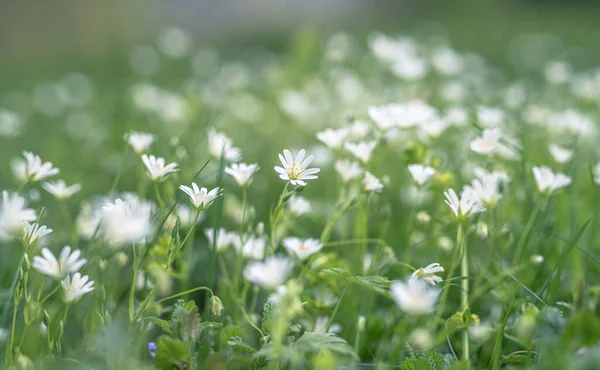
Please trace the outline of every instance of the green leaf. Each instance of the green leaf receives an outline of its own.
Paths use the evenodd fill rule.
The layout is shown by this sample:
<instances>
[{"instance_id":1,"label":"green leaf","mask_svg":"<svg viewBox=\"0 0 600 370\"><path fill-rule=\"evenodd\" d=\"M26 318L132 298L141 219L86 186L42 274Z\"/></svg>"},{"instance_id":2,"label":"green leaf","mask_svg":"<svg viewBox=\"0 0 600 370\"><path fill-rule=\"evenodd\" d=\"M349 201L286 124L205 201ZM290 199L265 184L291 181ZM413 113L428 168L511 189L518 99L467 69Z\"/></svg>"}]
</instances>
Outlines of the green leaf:
<instances>
[{"instance_id":1,"label":"green leaf","mask_svg":"<svg viewBox=\"0 0 600 370\"><path fill-rule=\"evenodd\" d=\"M161 319L157 317L148 317L147 319L153 323L157 325L167 332L167 333L172 334L171 328L168 321Z\"/></svg>"},{"instance_id":2,"label":"green leaf","mask_svg":"<svg viewBox=\"0 0 600 370\"><path fill-rule=\"evenodd\" d=\"M256 351L256 349L255 349L245 342L243 340L241 337L231 337L227 342L227 344L235 349L241 350L242 351L248 354L253 355Z\"/></svg>"},{"instance_id":3,"label":"green leaf","mask_svg":"<svg viewBox=\"0 0 600 370\"><path fill-rule=\"evenodd\" d=\"M328 351L343 356L349 357L358 361L358 357L351 346L343 339L332 333L318 333L306 332L294 343L293 347L303 353L316 353L320 351Z\"/></svg>"},{"instance_id":4,"label":"green leaf","mask_svg":"<svg viewBox=\"0 0 600 370\"><path fill-rule=\"evenodd\" d=\"M455 363L452 369L455 370L469 370L470 368L469 364L469 360L462 360L462 361Z\"/></svg>"},{"instance_id":5,"label":"green leaf","mask_svg":"<svg viewBox=\"0 0 600 370\"><path fill-rule=\"evenodd\" d=\"M157 348L156 355L153 360L154 364L160 369L167 370L189 368L189 364L191 360L190 349L190 343L187 343L164 336L161 336L157 342Z\"/></svg>"},{"instance_id":6,"label":"green leaf","mask_svg":"<svg viewBox=\"0 0 600 370\"><path fill-rule=\"evenodd\" d=\"M571 317L562 335L562 343L565 348L574 349L585 347L595 346L600 340L600 322L594 314L589 312L580 312Z\"/></svg>"},{"instance_id":7,"label":"green leaf","mask_svg":"<svg viewBox=\"0 0 600 370\"><path fill-rule=\"evenodd\" d=\"M435 368L432 368L430 363L428 362L426 358L420 358L416 359L408 358L410 359L405 359L400 365L400 369L403 370L432 370Z\"/></svg>"}]
</instances>

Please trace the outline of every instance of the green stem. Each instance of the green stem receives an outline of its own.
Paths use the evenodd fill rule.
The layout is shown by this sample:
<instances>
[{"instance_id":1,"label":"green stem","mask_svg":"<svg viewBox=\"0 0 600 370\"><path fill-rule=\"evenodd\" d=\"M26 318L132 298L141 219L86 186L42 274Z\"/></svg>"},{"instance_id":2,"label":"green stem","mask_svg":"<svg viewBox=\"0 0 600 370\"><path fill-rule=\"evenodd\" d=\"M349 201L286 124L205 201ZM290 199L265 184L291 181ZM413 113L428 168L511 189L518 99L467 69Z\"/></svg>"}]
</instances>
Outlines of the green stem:
<instances>
[{"instance_id":1,"label":"green stem","mask_svg":"<svg viewBox=\"0 0 600 370\"><path fill-rule=\"evenodd\" d=\"M53 295L54 295L61 286L61 284L57 284L57 286L48 294L41 300L39 301L38 305L42 305Z\"/></svg>"},{"instance_id":2,"label":"green stem","mask_svg":"<svg viewBox=\"0 0 600 370\"><path fill-rule=\"evenodd\" d=\"M338 311L341 305L341 303L347 292L349 288L350 284L347 284L344 289L328 321L325 329L325 333L328 333Z\"/></svg>"},{"instance_id":3,"label":"green stem","mask_svg":"<svg viewBox=\"0 0 600 370\"><path fill-rule=\"evenodd\" d=\"M9 344L6 351L6 358L5 363L6 365L10 365L13 361L13 350L15 333L18 308L18 304L14 304L13 309L11 332Z\"/></svg>"},{"instance_id":4,"label":"green stem","mask_svg":"<svg viewBox=\"0 0 600 370\"><path fill-rule=\"evenodd\" d=\"M516 247L512 264L515 265L520 261L523 256L524 250L525 245L528 237L537 217L537 216L542 208L547 202L549 198L545 198L545 199L539 202L538 203L532 212L528 221L519 239L518 243Z\"/></svg>"},{"instance_id":5,"label":"green stem","mask_svg":"<svg viewBox=\"0 0 600 370\"><path fill-rule=\"evenodd\" d=\"M29 178L27 181L22 183L17 190L16 193L20 194L23 189L30 183L30 182Z\"/></svg>"},{"instance_id":6,"label":"green stem","mask_svg":"<svg viewBox=\"0 0 600 370\"><path fill-rule=\"evenodd\" d=\"M270 250L272 256L275 252L275 233L277 225L281 216L282 210L284 203L283 199L286 194L288 188L290 183L288 181L283 189L281 193L277 204L271 214L270 221Z\"/></svg>"},{"instance_id":7,"label":"green stem","mask_svg":"<svg viewBox=\"0 0 600 370\"><path fill-rule=\"evenodd\" d=\"M129 315L130 323L133 323L135 316L135 289L137 280L137 276L139 264L137 251L135 243L133 246L133 258L134 256L133 264L133 273L132 280L129 297Z\"/></svg>"},{"instance_id":8,"label":"green stem","mask_svg":"<svg viewBox=\"0 0 600 370\"><path fill-rule=\"evenodd\" d=\"M154 181L156 182L153 182L153 186L155 194L159 207L162 208L164 207L164 202L161 196L158 185L158 182Z\"/></svg>"},{"instance_id":9,"label":"green stem","mask_svg":"<svg viewBox=\"0 0 600 370\"><path fill-rule=\"evenodd\" d=\"M128 152L129 146L129 144L126 140L123 150L123 152L120 164L118 170L117 174L111 186L111 190L109 192L111 195L115 191L119 181L121 177L124 166Z\"/></svg>"},{"instance_id":10,"label":"green stem","mask_svg":"<svg viewBox=\"0 0 600 370\"><path fill-rule=\"evenodd\" d=\"M457 248L459 245L462 251L461 270L462 279L461 282L461 309L464 314L469 308L469 274L468 255L467 244L465 241L463 234L463 228L462 223L459 223L457 237ZM463 361L469 361L469 342L468 331L465 327L462 333L462 349L463 355L462 357Z\"/></svg>"},{"instance_id":11,"label":"green stem","mask_svg":"<svg viewBox=\"0 0 600 370\"><path fill-rule=\"evenodd\" d=\"M213 292L210 288L202 286L198 287L181 292L159 300L155 303L160 304L161 304L169 300L183 296L194 292L203 290L207 291L212 295L210 296L214 296Z\"/></svg>"},{"instance_id":12,"label":"green stem","mask_svg":"<svg viewBox=\"0 0 600 370\"><path fill-rule=\"evenodd\" d=\"M181 282L184 289L187 289L188 285L190 267L192 263L193 257L193 248L194 242L193 237L189 246L186 247L186 243L188 239L192 234L193 230L195 230L198 219L199 218L200 210L198 210L195 217L194 221L184 239L181 245L182 247L187 249L185 251L186 257L185 261L182 261Z\"/></svg>"}]
</instances>

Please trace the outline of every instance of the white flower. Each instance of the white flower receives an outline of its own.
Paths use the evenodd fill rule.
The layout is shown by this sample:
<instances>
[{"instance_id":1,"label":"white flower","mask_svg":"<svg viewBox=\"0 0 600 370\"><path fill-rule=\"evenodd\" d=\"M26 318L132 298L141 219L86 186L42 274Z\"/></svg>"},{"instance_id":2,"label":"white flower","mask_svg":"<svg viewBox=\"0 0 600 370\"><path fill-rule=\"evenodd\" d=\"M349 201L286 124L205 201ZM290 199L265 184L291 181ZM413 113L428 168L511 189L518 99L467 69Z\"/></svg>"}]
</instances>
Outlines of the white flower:
<instances>
[{"instance_id":1,"label":"white flower","mask_svg":"<svg viewBox=\"0 0 600 370\"><path fill-rule=\"evenodd\" d=\"M102 231L109 243L116 245L120 245L132 243L139 243L151 234L153 227L151 220L152 216L152 204L136 196L132 195L121 199L116 199L114 203L108 203L103 207L102 220Z\"/></svg>"},{"instance_id":2,"label":"white flower","mask_svg":"<svg viewBox=\"0 0 600 370\"><path fill-rule=\"evenodd\" d=\"M341 161L336 161L335 165L335 169L341 177L343 182L346 183L357 178L362 175L363 171L359 163L354 161L344 160L339 160Z\"/></svg>"},{"instance_id":3,"label":"white flower","mask_svg":"<svg viewBox=\"0 0 600 370\"><path fill-rule=\"evenodd\" d=\"M436 284L443 281L443 279L435 274L444 271L444 267L441 267L439 263L433 263L423 268L419 268L418 270L414 271L410 278L412 280L421 279L431 286L437 285Z\"/></svg>"},{"instance_id":4,"label":"white flower","mask_svg":"<svg viewBox=\"0 0 600 370\"><path fill-rule=\"evenodd\" d=\"M406 282L394 282L391 286L391 294L397 305L404 311L409 314L416 315L427 314L433 312L439 295L439 290L433 287L428 286L426 283L418 279L410 279Z\"/></svg>"},{"instance_id":5,"label":"white flower","mask_svg":"<svg viewBox=\"0 0 600 370\"><path fill-rule=\"evenodd\" d=\"M534 176L538 189L541 193L549 195L558 190L569 185L572 181L571 177L568 176L562 173L553 173L551 169L547 167L543 166L544 167L533 167L533 172Z\"/></svg>"},{"instance_id":6,"label":"white flower","mask_svg":"<svg viewBox=\"0 0 600 370\"><path fill-rule=\"evenodd\" d=\"M421 186L425 184L436 172L433 168L428 166L424 166L420 164L409 164L408 169L413 179L417 184Z\"/></svg>"},{"instance_id":7,"label":"white flower","mask_svg":"<svg viewBox=\"0 0 600 370\"><path fill-rule=\"evenodd\" d=\"M314 156L312 155L305 158L305 150L303 149L298 152L295 158L293 158L289 150L283 150L283 156L279 153L279 158L284 168L277 166L274 167L275 171L279 173L279 177L284 180L288 180L293 185L305 186L306 184L304 180L314 179L318 178L315 174L319 172L320 168L307 168L313 160Z\"/></svg>"},{"instance_id":8,"label":"white flower","mask_svg":"<svg viewBox=\"0 0 600 370\"><path fill-rule=\"evenodd\" d=\"M8 339L10 334L9 331L3 328L0 328L0 343L6 341Z\"/></svg>"},{"instance_id":9,"label":"white flower","mask_svg":"<svg viewBox=\"0 0 600 370\"><path fill-rule=\"evenodd\" d=\"M483 181L492 181L496 182L499 186L500 184L510 182L510 176L506 172L502 171L496 171L490 172L483 168L479 167L475 167L473 171L475 176L479 179Z\"/></svg>"},{"instance_id":10,"label":"white flower","mask_svg":"<svg viewBox=\"0 0 600 370\"><path fill-rule=\"evenodd\" d=\"M401 121L397 125L401 128L407 128L414 127L418 125L426 124L431 121L439 119L436 109L428 104L420 100L411 100L404 103L402 107L403 107L403 112L401 117Z\"/></svg>"},{"instance_id":11,"label":"white flower","mask_svg":"<svg viewBox=\"0 0 600 370\"><path fill-rule=\"evenodd\" d=\"M209 191L204 187L200 189L196 183L192 183L192 187L188 187L181 184L179 188L189 196L192 203L195 208L200 210L204 210L208 208L217 197L221 195L221 188L217 187Z\"/></svg>"},{"instance_id":12,"label":"white flower","mask_svg":"<svg viewBox=\"0 0 600 370\"><path fill-rule=\"evenodd\" d=\"M317 333L321 334L326 333L327 326L328 323L330 318L326 316L319 316L315 321L314 326L312 330L313 333ZM342 331L342 327L340 324L334 323L329 327L329 329L327 333L331 333L338 334Z\"/></svg>"},{"instance_id":13,"label":"white flower","mask_svg":"<svg viewBox=\"0 0 600 370\"><path fill-rule=\"evenodd\" d=\"M569 162L573 155L573 151L567 149L562 147L555 144L551 144L549 147L549 150L553 158L557 163L562 164Z\"/></svg>"},{"instance_id":14,"label":"white flower","mask_svg":"<svg viewBox=\"0 0 600 370\"><path fill-rule=\"evenodd\" d=\"M294 215L299 216L311 212L311 206L310 202L303 197L298 195L295 195L289 199L287 203L290 210Z\"/></svg>"},{"instance_id":15,"label":"white flower","mask_svg":"<svg viewBox=\"0 0 600 370\"><path fill-rule=\"evenodd\" d=\"M293 267L293 261L286 257L278 256L272 256L267 258L264 262L256 261L248 264L244 270L244 276L249 281L264 288L275 288L285 283Z\"/></svg>"},{"instance_id":16,"label":"white flower","mask_svg":"<svg viewBox=\"0 0 600 370\"><path fill-rule=\"evenodd\" d=\"M350 152L358 159L364 163L366 163L369 161L376 146L376 141L366 142L354 143L346 142L343 147Z\"/></svg>"},{"instance_id":17,"label":"white flower","mask_svg":"<svg viewBox=\"0 0 600 370\"><path fill-rule=\"evenodd\" d=\"M93 207L89 202L84 202L82 205L81 210L76 220L76 228L79 235L83 238L88 240L92 238L98 229L102 219L102 208L96 204ZM101 203L105 204L106 202Z\"/></svg>"},{"instance_id":18,"label":"white flower","mask_svg":"<svg viewBox=\"0 0 600 370\"><path fill-rule=\"evenodd\" d=\"M205 218L205 213L199 213L197 220L196 217L197 211L186 205L179 205L175 212L175 218L180 220L181 226L187 229L192 226L199 224L203 222Z\"/></svg>"},{"instance_id":19,"label":"white flower","mask_svg":"<svg viewBox=\"0 0 600 370\"><path fill-rule=\"evenodd\" d=\"M25 223L35 221L37 218L35 211L33 209L25 208L25 199L16 193L11 194L6 191L2 191L2 202L0 208L0 240L8 240L20 234Z\"/></svg>"},{"instance_id":20,"label":"white flower","mask_svg":"<svg viewBox=\"0 0 600 370\"><path fill-rule=\"evenodd\" d=\"M215 158L220 160L222 156L226 161L234 161L239 158L241 154L241 150L238 148L233 146L230 138L223 134L212 129L208 131L208 138L209 154Z\"/></svg>"},{"instance_id":21,"label":"white flower","mask_svg":"<svg viewBox=\"0 0 600 370\"><path fill-rule=\"evenodd\" d=\"M248 236L241 247L242 254L245 258L249 258L259 260L263 258L266 245L266 241L264 237L258 236ZM235 246L239 248L239 242Z\"/></svg>"},{"instance_id":22,"label":"white flower","mask_svg":"<svg viewBox=\"0 0 600 370\"><path fill-rule=\"evenodd\" d=\"M328 147L332 149L340 149L342 144L348 136L351 131L347 128L333 129L329 128L316 134L317 139L319 140Z\"/></svg>"},{"instance_id":23,"label":"white flower","mask_svg":"<svg viewBox=\"0 0 600 370\"><path fill-rule=\"evenodd\" d=\"M174 162L173 163L165 164L165 159L160 157L156 157L153 155L149 155L143 154L141 157L144 164L147 170L147 173L151 180L156 181L164 181L168 176L171 173L178 171L178 164Z\"/></svg>"},{"instance_id":24,"label":"white flower","mask_svg":"<svg viewBox=\"0 0 600 370\"><path fill-rule=\"evenodd\" d=\"M239 236L235 232L230 232L223 228L218 229L216 235L216 244L214 238L214 229L210 228L206 228L204 232L210 244L211 245L215 245L216 250L220 251L225 249L230 246L234 246L239 249L240 240Z\"/></svg>"},{"instance_id":25,"label":"white flower","mask_svg":"<svg viewBox=\"0 0 600 370\"><path fill-rule=\"evenodd\" d=\"M383 184L379 179L369 172L365 172L365 176L363 181L364 191L380 192L383 188Z\"/></svg>"},{"instance_id":26,"label":"white flower","mask_svg":"<svg viewBox=\"0 0 600 370\"><path fill-rule=\"evenodd\" d=\"M20 182L35 181L39 181L45 178L53 176L60 172L58 168L54 168L52 162L43 162L39 156L24 150L23 155L26 159L15 159L12 163L12 169L15 176Z\"/></svg>"},{"instance_id":27,"label":"white flower","mask_svg":"<svg viewBox=\"0 0 600 370\"><path fill-rule=\"evenodd\" d=\"M81 184L74 184L68 187L63 180L59 180L54 182L46 182L42 184L42 187L57 199L62 200L66 199L70 197L81 189Z\"/></svg>"},{"instance_id":28,"label":"white flower","mask_svg":"<svg viewBox=\"0 0 600 370\"><path fill-rule=\"evenodd\" d=\"M289 253L296 256L301 260L305 260L309 257L323 248L323 246L318 239L302 239L295 237L290 237L283 239L282 243L288 252Z\"/></svg>"},{"instance_id":29,"label":"white flower","mask_svg":"<svg viewBox=\"0 0 600 370\"><path fill-rule=\"evenodd\" d=\"M155 140L154 136L152 134L132 131L128 134L126 134L124 138L130 145L134 150L136 154L140 155L146 151Z\"/></svg>"},{"instance_id":30,"label":"white flower","mask_svg":"<svg viewBox=\"0 0 600 370\"><path fill-rule=\"evenodd\" d=\"M35 256L33 260L32 267L41 273L48 276L60 279L64 278L67 274L76 272L88 261L84 258L79 258L81 254L80 250L75 250L71 253L71 246L66 246L61 250L58 261L48 248L42 248L41 253L43 257Z\"/></svg>"},{"instance_id":31,"label":"white flower","mask_svg":"<svg viewBox=\"0 0 600 370\"><path fill-rule=\"evenodd\" d=\"M594 171L594 181L596 184L600 184L600 163L598 163L595 167L593 173Z\"/></svg>"},{"instance_id":32,"label":"white flower","mask_svg":"<svg viewBox=\"0 0 600 370\"><path fill-rule=\"evenodd\" d=\"M37 222L32 224L26 223L23 224L23 241L25 245L35 245L38 240L43 237L53 232L53 230L48 228L45 226L40 226Z\"/></svg>"},{"instance_id":33,"label":"white flower","mask_svg":"<svg viewBox=\"0 0 600 370\"><path fill-rule=\"evenodd\" d=\"M480 323L468 326L468 330L469 336L474 340L480 342L484 342L494 333L494 328L488 324L484 323Z\"/></svg>"},{"instance_id":34,"label":"white flower","mask_svg":"<svg viewBox=\"0 0 600 370\"><path fill-rule=\"evenodd\" d=\"M496 127L501 125L504 119L504 113L502 110L495 108L483 106L479 106L477 110L477 116L478 122L482 124L485 127Z\"/></svg>"},{"instance_id":35,"label":"white flower","mask_svg":"<svg viewBox=\"0 0 600 370\"><path fill-rule=\"evenodd\" d=\"M404 112L403 106L399 104L387 104L389 105L377 106L372 106L368 108L368 113L370 117L374 122L379 129L385 131L397 125L401 122L401 118Z\"/></svg>"},{"instance_id":36,"label":"white flower","mask_svg":"<svg viewBox=\"0 0 600 370\"><path fill-rule=\"evenodd\" d=\"M446 198L445 203L450 207L457 218L463 218L471 216L473 214L481 212L485 210L485 209L471 188L466 187L463 191L460 198L458 196L454 190L450 189L444 193Z\"/></svg>"},{"instance_id":37,"label":"white flower","mask_svg":"<svg viewBox=\"0 0 600 370\"><path fill-rule=\"evenodd\" d=\"M64 298L67 303L76 301L84 295L94 290L94 281L89 281L89 277L87 275L83 276L77 271L72 277L68 275L62 282L62 285L64 294Z\"/></svg>"},{"instance_id":38,"label":"white flower","mask_svg":"<svg viewBox=\"0 0 600 370\"><path fill-rule=\"evenodd\" d=\"M224 169L224 172L232 176L238 185L242 187L249 185L255 172L259 170L258 164L235 163L230 166Z\"/></svg>"},{"instance_id":39,"label":"white flower","mask_svg":"<svg viewBox=\"0 0 600 370\"><path fill-rule=\"evenodd\" d=\"M489 154L493 152L498 147L501 134L498 129L485 129L482 134L482 136L477 138L471 142L470 146L471 150L477 153L482 154Z\"/></svg>"},{"instance_id":40,"label":"white flower","mask_svg":"<svg viewBox=\"0 0 600 370\"><path fill-rule=\"evenodd\" d=\"M479 202L488 208L493 208L501 197L501 194L499 190L499 182L493 177L488 177L483 180L476 179L469 185L464 188L473 193Z\"/></svg>"}]
</instances>

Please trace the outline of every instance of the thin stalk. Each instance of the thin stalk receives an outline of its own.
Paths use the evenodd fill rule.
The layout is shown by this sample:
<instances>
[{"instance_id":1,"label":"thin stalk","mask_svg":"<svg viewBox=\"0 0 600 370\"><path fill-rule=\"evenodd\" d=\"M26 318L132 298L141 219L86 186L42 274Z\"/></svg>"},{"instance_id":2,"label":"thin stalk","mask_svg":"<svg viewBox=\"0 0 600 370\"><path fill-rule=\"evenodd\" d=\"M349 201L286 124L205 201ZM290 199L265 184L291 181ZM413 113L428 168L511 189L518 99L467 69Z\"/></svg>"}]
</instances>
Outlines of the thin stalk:
<instances>
[{"instance_id":1,"label":"thin stalk","mask_svg":"<svg viewBox=\"0 0 600 370\"><path fill-rule=\"evenodd\" d=\"M461 284L461 309L463 313L467 311L469 307L469 274L468 255L467 244L465 241L463 234L463 227L462 223L459 223L457 237L457 247L459 246L462 251L461 268L461 273L462 277ZM462 357L463 361L469 361L469 343L468 330L465 328L462 333L462 351L463 355Z\"/></svg>"},{"instance_id":2,"label":"thin stalk","mask_svg":"<svg viewBox=\"0 0 600 370\"><path fill-rule=\"evenodd\" d=\"M135 243L133 246L133 255L134 259L133 264L133 273L132 280L129 297L129 315L130 323L133 323L135 316L135 290L137 279L137 274L139 265L138 256Z\"/></svg>"},{"instance_id":3,"label":"thin stalk","mask_svg":"<svg viewBox=\"0 0 600 370\"><path fill-rule=\"evenodd\" d=\"M164 207L164 202L161 196L160 191L158 186L158 182L154 181L156 182L153 182L153 186L155 194L158 204L161 209Z\"/></svg>"},{"instance_id":4,"label":"thin stalk","mask_svg":"<svg viewBox=\"0 0 600 370\"><path fill-rule=\"evenodd\" d=\"M289 186L289 182L287 182L283 189L281 193L277 204L271 214L270 221L270 252L273 256L275 252L275 233L277 225L281 216L282 209L283 205L283 200Z\"/></svg>"},{"instance_id":5,"label":"thin stalk","mask_svg":"<svg viewBox=\"0 0 600 370\"><path fill-rule=\"evenodd\" d=\"M523 232L520 237L518 243L516 247L512 264L515 265L520 261L523 256L525 244L535 221L538 215L542 208L547 202L549 198L545 198L545 199L539 202L538 203L532 212Z\"/></svg>"},{"instance_id":6,"label":"thin stalk","mask_svg":"<svg viewBox=\"0 0 600 370\"><path fill-rule=\"evenodd\" d=\"M338 311L341 305L341 303L347 292L349 288L350 284L347 284L344 289L328 321L325 329L325 333L328 333Z\"/></svg>"},{"instance_id":7,"label":"thin stalk","mask_svg":"<svg viewBox=\"0 0 600 370\"><path fill-rule=\"evenodd\" d=\"M18 304L14 304L13 307L12 323L11 328L11 332L9 344L6 351L6 358L5 363L6 365L10 365L12 363L13 359L13 350L15 333L18 308Z\"/></svg>"},{"instance_id":8,"label":"thin stalk","mask_svg":"<svg viewBox=\"0 0 600 370\"><path fill-rule=\"evenodd\" d=\"M194 292L203 290L207 291L211 294L211 298L215 294L213 292L210 288L202 286L198 287L181 292L159 300L155 303L160 304L161 304L169 300L183 296Z\"/></svg>"},{"instance_id":9,"label":"thin stalk","mask_svg":"<svg viewBox=\"0 0 600 370\"><path fill-rule=\"evenodd\" d=\"M123 152L120 164L118 170L117 174L111 186L110 192L108 193L113 194L116 189L120 179L122 175L122 173L126 159L128 152L129 148L129 144L126 140L123 150Z\"/></svg>"},{"instance_id":10,"label":"thin stalk","mask_svg":"<svg viewBox=\"0 0 600 370\"><path fill-rule=\"evenodd\" d=\"M190 266L192 262L193 256L193 237L189 246L186 247L186 243L188 239L195 229L200 214L200 210L197 210L196 217L195 215L194 221L184 239L182 243L182 248L185 248L186 260L183 262L181 274L181 280L184 290L187 289L188 285Z\"/></svg>"}]
</instances>

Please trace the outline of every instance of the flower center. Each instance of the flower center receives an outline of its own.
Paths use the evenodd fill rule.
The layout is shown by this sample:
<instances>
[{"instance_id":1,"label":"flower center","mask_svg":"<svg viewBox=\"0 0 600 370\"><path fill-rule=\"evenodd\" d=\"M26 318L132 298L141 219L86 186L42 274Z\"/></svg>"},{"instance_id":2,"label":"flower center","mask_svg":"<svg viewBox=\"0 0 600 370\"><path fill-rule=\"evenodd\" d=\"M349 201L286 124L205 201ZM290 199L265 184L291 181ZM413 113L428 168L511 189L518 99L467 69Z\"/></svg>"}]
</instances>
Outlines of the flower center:
<instances>
[{"instance_id":1,"label":"flower center","mask_svg":"<svg viewBox=\"0 0 600 370\"><path fill-rule=\"evenodd\" d=\"M300 167L295 163L293 163L291 167L288 168L288 174L291 180L295 180L299 179L301 175L304 171L304 169Z\"/></svg>"}]
</instances>

